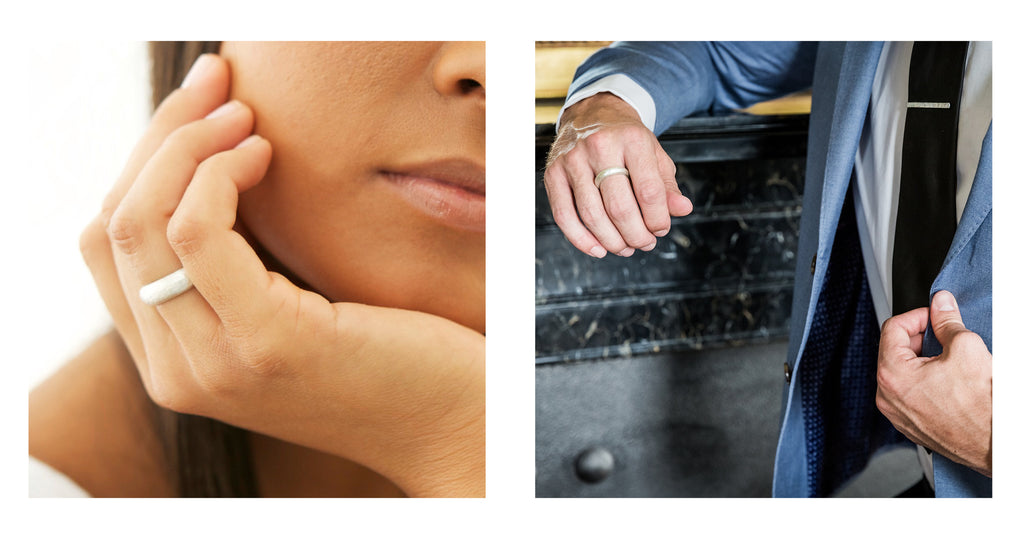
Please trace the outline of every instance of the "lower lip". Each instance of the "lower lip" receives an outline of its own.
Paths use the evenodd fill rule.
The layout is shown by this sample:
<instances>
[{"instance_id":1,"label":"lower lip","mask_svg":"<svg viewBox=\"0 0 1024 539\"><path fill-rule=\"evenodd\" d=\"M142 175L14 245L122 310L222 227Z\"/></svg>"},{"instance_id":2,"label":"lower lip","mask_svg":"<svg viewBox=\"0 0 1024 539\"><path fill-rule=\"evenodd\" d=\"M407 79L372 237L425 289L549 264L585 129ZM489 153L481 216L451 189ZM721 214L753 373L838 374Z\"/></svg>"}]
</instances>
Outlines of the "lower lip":
<instances>
[{"instance_id":1,"label":"lower lip","mask_svg":"<svg viewBox=\"0 0 1024 539\"><path fill-rule=\"evenodd\" d=\"M485 195L451 184L428 178L391 173L383 173L389 184L398 187L397 191L404 200L420 212L449 226L472 231L484 232L486 222L485 203L486 199Z\"/></svg>"}]
</instances>

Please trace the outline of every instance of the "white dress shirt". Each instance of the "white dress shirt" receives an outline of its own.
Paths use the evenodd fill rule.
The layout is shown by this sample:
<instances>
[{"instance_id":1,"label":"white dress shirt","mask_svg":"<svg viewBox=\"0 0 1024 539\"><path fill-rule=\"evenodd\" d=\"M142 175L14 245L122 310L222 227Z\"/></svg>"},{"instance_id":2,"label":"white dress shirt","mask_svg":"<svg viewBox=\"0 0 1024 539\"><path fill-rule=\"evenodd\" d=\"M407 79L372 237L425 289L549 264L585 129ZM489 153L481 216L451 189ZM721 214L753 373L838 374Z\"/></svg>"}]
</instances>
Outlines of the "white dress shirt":
<instances>
[{"instance_id":1,"label":"white dress shirt","mask_svg":"<svg viewBox=\"0 0 1024 539\"><path fill-rule=\"evenodd\" d=\"M892 314L892 253L899 196L903 133L905 124L910 62L913 42L894 42L884 44L872 88L871 101L855 164L857 182L854 197L858 228L868 279L879 325L898 312ZM956 217L959 222L974 180L983 141L992 117L991 76L992 42L972 42L968 48L966 69L959 117L957 155Z\"/></svg>"}]
</instances>

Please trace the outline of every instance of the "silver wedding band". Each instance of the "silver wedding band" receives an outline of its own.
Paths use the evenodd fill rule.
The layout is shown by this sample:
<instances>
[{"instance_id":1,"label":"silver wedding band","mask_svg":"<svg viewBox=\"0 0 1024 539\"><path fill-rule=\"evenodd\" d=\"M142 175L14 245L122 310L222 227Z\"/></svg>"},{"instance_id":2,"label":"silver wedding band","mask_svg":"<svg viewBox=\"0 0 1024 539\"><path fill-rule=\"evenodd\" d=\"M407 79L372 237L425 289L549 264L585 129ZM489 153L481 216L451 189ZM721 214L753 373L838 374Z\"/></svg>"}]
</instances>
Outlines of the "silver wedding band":
<instances>
[{"instance_id":1,"label":"silver wedding band","mask_svg":"<svg viewBox=\"0 0 1024 539\"><path fill-rule=\"evenodd\" d=\"M611 167L601 171L596 175L594 180L595 186L599 189L604 180L610 176L623 175L629 180L629 173L627 169L623 167Z\"/></svg>"},{"instance_id":2,"label":"silver wedding band","mask_svg":"<svg viewBox=\"0 0 1024 539\"><path fill-rule=\"evenodd\" d=\"M139 294L142 301L148 305L154 306L161 304L182 294L193 286L190 280L186 274L184 268L181 268L164 277L144 286L140 288Z\"/></svg>"}]
</instances>

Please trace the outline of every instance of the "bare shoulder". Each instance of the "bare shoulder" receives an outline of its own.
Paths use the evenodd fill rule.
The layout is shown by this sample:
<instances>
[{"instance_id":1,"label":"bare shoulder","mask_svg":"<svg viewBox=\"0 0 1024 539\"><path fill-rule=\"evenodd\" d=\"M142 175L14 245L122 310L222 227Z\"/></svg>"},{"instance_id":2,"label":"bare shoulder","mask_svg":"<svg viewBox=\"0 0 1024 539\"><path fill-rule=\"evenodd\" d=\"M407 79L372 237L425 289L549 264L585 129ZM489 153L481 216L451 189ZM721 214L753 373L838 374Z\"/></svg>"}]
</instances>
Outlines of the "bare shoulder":
<instances>
[{"instance_id":1,"label":"bare shoulder","mask_svg":"<svg viewBox=\"0 0 1024 539\"><path fill-rule=\"evenodd\" d=\"M100 338L48 379L31 391L29 405L29 453L68 476L93 496L144 497L173 495L155 428L155 409L146 395L130 357L119 336L113 331Z\"/></svg>"}]
</instances>

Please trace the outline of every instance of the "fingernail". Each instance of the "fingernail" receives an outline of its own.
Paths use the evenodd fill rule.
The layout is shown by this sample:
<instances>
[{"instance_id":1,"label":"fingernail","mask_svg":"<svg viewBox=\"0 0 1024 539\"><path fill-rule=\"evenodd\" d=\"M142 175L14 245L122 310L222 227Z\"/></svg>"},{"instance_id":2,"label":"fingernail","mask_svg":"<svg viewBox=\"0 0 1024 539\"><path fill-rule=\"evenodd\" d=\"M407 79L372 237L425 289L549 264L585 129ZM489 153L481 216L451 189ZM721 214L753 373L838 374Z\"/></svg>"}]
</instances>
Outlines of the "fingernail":
<instances>
[{"instance_id":1,"label":"fingernail","mask_svg":"<svg viewBox=\"0 0 1024 539\"><path fill-rule=\"evenodd\" d=\"M590 255L596 258L603 258L606 254L606 250L599 246L594 246L589 252Z\"/></svg>"},{"instance_id":2,"label":"fingernail","mask_svg":"<svg viewBox=\"0 0 1024 539\"><path fill-rule=\"evenodd\" d=\"M206 118L210 119L222 116L229 114L233 112L239 107L239 102L232 100L222 105L207 115Z\"/></svg>"},{"instance_id":3,"label":"fingernail","mask_svg":"<svg viewBox=\"0 0 1024 539\"><path fill-rule=\"evenodd\" d=\"M664 237L669 231L668 227L664 229L660 230L654 232L654 235L658 237Z\"/></svg>"},{"instance_id":4,"label":"fingernail","mask_svg":"<svg viewBox=\"0 0 1024 539\"><path fill-rule=\"evenodd\" d=\"M626 257L631 256L635 251L635 249L628 247L624 249L617 253L619 256Z\"/></svg>"},{"instance_id":5,"label":"fingernail","mask_svg":"<svg viewBox=\"0 0 1024 539\"><path fill-rule=\"evenodd\" d=\"M934 295L933 301L936 305L939 311L942 312L953 311L957 309L954 296L949 291L939 291Z\"/></svg>"},{"instance_id":6,"label":"fingernail","mask_svg":"<svg viewBox=\"0 0 1024 539\"><path fill-rule=\"evenodd\" d=\"M198 80L199 80L207 73L208 73L213 64L213 58L211 54L204 54L199 56L189 71L181 84L181 88L186 88L192 85Z\"/></svg>"},{"instance_id":7,"label":"fingernail","mask_svg":"<svg viewBox=\"0 0 1024 539\"><path fill-rule=\"evenodd\" d=\"M657 241L656 240L641 248L642 251L649 251L656 247L657 243Z\"/></svg>"},{"instance_id":8,"label":"fingernail","mask_svg":"<svg viewBox=\"0 0 1024 539\"><path fill-rule=\"evenodd\" d=\"M252 144L262 139L262 137L256 134L253 134L248 137L238 144L235 148L241 148Z\"/></svg>"}]
</instances>

